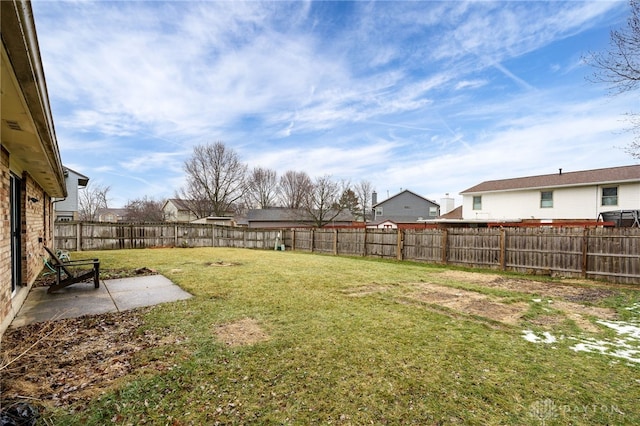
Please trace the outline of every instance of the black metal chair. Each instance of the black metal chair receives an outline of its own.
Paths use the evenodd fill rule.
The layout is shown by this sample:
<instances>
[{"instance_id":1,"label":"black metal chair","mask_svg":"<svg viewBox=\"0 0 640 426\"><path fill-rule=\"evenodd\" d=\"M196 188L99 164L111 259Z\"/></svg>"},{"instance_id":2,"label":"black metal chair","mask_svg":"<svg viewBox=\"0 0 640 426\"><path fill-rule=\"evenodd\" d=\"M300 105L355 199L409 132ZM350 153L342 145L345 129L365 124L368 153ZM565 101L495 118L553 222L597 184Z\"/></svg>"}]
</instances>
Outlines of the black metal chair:
<instances>
[{"instance_id":1,"label":"black metal chair","mask_svg":"<svg viewBox=\"0 0 640 426\"><path fill-rule=\"evenodd\" d=\"M88 259L63 261L47 247L43 246L50 256L48 266L55 271L56 279L55 283L50 286L47 292L51 293L76 283L93 280L95 289L99 288L99 275L100 263L99 259ZM92 266L90 271L85 268L80 268L77 272L71 269L88 265Z\"/></svg>"}]
</instances>

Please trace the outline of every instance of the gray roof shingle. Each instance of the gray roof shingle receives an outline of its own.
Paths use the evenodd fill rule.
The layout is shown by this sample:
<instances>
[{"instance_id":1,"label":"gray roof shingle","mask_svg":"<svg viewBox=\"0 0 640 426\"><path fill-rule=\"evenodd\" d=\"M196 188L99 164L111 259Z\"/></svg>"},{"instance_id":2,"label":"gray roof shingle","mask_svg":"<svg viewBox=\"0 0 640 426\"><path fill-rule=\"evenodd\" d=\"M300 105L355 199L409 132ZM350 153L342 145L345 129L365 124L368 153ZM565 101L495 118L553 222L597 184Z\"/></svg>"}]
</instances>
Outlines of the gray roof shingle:
<instances>
[{"instance_id":1,"label":"gray roof shingle","mask_svg":"<svg viewBox=\"0 0 640 426\"><path fill-rule=\"evenodd\" d=\"M535 188L543 188L600 184L640 181L640 165L625 166L572 172L565 172L546 175L535 176L507 179L486 181L463 191L459 194L465 194L485 192L504 191Z\"/></svg>"}]
</instances>

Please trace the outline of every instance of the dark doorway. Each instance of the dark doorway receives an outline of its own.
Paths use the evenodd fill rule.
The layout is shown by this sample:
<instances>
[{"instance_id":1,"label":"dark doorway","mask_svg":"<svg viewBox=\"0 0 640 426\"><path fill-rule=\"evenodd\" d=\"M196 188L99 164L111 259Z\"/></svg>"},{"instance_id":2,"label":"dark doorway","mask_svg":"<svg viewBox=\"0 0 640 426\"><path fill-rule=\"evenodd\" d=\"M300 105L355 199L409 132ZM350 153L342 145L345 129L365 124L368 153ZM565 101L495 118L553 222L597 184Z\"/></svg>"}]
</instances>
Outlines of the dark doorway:
<instances>
[{"instance_id":1,"label":"dark doorway","mask_svg":"<svg viewBox=\"0 0 640 426\"><path fill-rule=\"evenodd\" d=\"M11 293L14 294L22 279L21 251L21 193L21 180L16 176L11 173L10 180L10 224L11 246Z\"/></svg>"}]
</instances>

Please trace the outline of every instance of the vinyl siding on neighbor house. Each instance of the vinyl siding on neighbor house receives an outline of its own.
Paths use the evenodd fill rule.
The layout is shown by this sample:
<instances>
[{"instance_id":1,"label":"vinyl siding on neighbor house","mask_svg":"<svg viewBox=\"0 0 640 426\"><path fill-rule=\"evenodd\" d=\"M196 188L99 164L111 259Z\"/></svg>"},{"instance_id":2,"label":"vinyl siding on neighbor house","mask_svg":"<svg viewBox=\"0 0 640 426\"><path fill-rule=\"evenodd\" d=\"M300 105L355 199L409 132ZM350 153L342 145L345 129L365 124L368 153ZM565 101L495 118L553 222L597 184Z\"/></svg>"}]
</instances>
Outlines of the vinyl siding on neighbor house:
<instances>
[{"instance_id":1,"label":"vinyl siding on neighbor house","mask_svg":"<svg viewBox=\"0 0 640 426\"><path fill-rule=\"evenodd\" d=\"M78 220L79 193L79 187L86 187L89 178L65 167L65 183L67 190L67 198L55 202L56 220Z\"/></svg>"},{"instance_id":2,"label":"vinyl siding on neighbor house","mask_svg":"<svg viewBox=\"0 0 640 426\"><path fill-rule=\"evenodd\" d=\"M640 166L625 167L563 174L485 182L463 192L463 220L596 220L601 212L620 210L640 210L640 178L634 178L640 170ZM617 187L617 205L602 205L602 189ZM553 207L541 207L541 194L543 192L552 192ZM474 210L473 197L481 197L481 208ZM581 182L580 179L595 180L600 178L601 182ZM533 187L525 188L526 181ZM617 182L615 178L624 179Z\"/></svg>"},{"instance_id":3,"label":"vinyl siding on neighbor house","mask_svg":"<svg viewBox=\"0 0 640 426\"><path fill-rule=\"evenodd\" d=\"M396 222L415 222L421 219L427 220L436 218L439 213L439 205L416 194L410 191L406 190L390 198L374 205L374 221L378 221L388 219L394 220Z\"/></svg>"}]
</instances>

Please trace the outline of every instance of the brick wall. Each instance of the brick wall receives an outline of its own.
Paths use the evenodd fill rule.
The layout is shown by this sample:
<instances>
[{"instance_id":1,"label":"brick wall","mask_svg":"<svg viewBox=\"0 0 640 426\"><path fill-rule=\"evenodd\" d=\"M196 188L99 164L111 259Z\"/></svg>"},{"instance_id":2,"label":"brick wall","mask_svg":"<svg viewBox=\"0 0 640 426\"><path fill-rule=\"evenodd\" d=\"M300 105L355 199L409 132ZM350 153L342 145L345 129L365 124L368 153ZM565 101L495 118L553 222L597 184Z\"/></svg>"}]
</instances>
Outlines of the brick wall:
<instances>
[{"instance_id":1,"label":"brick wall","mask_svg":"<svg viewBox=\"0 0 640 426\"><path fill-rule=\"evenodd\" d=\"M4 148L0 146L0 324L9 315L11 307L11 276L10 245L10 212L9 208L10 186L9 159L9 154Z\"/></svg>"},{"instance_id":2,"label":"brick wall","mask_svg":"<svg viewBox=\"0 0 640 426\"><path fill-rule=\"evenodd\" d=\"M10 201L10 163L9 153L0 147L0 319L0 336L17 313L28 294L31 286L43 268L44 243L49 242L53 245L53 211L51 199L34 179L28 173L23 172L21 178L21 246L22 251L20 257L22 281L16 289L16 293L12 296L11 285L11 270Z\"/></svg>"},{"instance_id":3,"label":"brick wall","mask_svg":"<svg viewBox=\"0 0 640 426\"><path fill-rule=\"evenodd\" d=\"M32 283L43 268L43 254L44 256L43 243L49 236L45 233L52 228L47 224L49 213L49 199L46 195L43 190L28 174L24 173L23 178L24 192L26 196L24 197L22 230L23 234L22 241L23 248L22 261L22 277L23 285L28 285Z\"/></svg>"}]
</instances>

